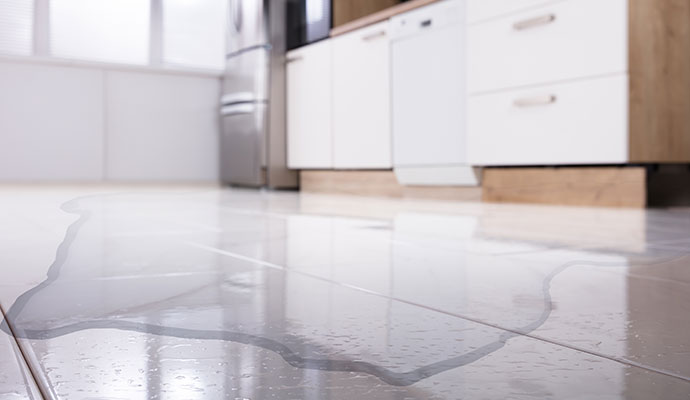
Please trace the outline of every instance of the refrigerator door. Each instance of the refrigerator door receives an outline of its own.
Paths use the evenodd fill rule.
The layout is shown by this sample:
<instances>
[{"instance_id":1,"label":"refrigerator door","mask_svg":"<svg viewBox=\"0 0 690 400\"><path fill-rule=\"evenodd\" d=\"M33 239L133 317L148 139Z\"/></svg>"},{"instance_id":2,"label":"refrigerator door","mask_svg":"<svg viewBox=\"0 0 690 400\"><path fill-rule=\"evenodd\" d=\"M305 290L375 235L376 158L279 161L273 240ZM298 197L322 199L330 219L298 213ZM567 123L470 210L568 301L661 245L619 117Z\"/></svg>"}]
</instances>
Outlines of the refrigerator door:
<instances>
[{"instance_id":1,"label":"refrigerator door","mask_svg":"<svg viewBox=\"0 0 690 400\"><path fill-rule=\"evenodd\" d=\"M227 95L235 93L253 93L253 100L257 100L262 101L268 99L269 81L269 74L270 52L264 48L256 48L248 51L233 55L226 60L226 68L223 79L223 94Z\"/></svg>"},{"instance_id":2,"label":"refrigerator door","mask_svg":"<svg viewBox=\"0 0 690 400\"><path fill-rule=\"evenodd\" d=\"M222 129L220 145L221 157L221 180L225 183L237 185L257 187L265 185L266 147L267 106L263 101L253 103L238 103L221 107Z\"/></svg>"},{"instance_id":3,"label":"refrigerator door","mask_svg":"<svg viewBox=\"0 0 690 400\"><path fill-rule=\"evenodd\" d=\"M268 0L229 0L229 18L227 26L227 55L229 56L255 48L261 47L268 48L268 27L267 20Z\"/></svg>"}]
</instances>

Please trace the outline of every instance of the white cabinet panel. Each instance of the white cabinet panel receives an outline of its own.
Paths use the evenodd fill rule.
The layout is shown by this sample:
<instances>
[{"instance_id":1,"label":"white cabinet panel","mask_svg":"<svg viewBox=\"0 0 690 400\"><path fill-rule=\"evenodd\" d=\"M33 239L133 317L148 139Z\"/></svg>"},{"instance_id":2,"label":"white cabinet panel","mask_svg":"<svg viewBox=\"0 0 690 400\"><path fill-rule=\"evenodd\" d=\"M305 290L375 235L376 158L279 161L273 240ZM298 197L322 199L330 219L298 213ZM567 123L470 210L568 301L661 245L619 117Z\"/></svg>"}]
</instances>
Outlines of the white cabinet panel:
<instances>
[{"instance_id":1,"label":"white cabinet panel","mask_svg":"<svg viewBox=\"0 0 690 400\"><path fill-rule=\"evenodd\" d=\"M333 168L332 144L332 63L331 40L326 40L289 52L287 56L287 108L288 162L289 168L303 169L310 168Z\"/></svg>"},{"instance_id":2,"label":"white cabinet panel","mask_svg":"<svg viewBox=\"0 0 690 400\"><path fill-rule=\"evenodd\" d=\"M103 88L101 71L46 65L7 62L0 64L0 180L73 181L97 181L103 179Z\"/></svg>"},{"instance_id":3,"label":"white cabinet panel","mask_svg":"<svg viewBox=\"0 0 690 400\"><path fill-rule=\"evenodd\" d=\"M218 157L220 80L215 78L155 74L132 72L108 72L106 78L107 104L107 179L114 180L166 181L217 181L219 172Z\"/></svg>"},{"instance_id":4,"label":"white cabinet panel","mask_svg":"<svg viewBox=\"0 0 690 400\"><path fill-rule=\"evenodd\" d=\"M578 82L530 88L471 97L469 101L469 162L476 165L536 165L624 163L627 159L628 127L628 75L621 75L613 77L594 79Z\"/></svg>"},{"instance_id":5,"label":"white cabinet panel","mask_svg":"<svg viewBox=\"0 0 690 400\"><path fill-rule=\"evenodd\" d=\"M332 39L333 43L333 108L334 164L335 168L371 169L387 169L392 167L391 152L390 107L390 62L388 28L388 20Z\"/></svg>"},{"instance_id":6,"label":"white cabinet panel","mask_svg":"<svg viewBox=\"0 0 690 400\"><path fill-rule=\"evenodd\" d=\"M471 23L524 10L528 8L563 0L468 0L467 6L468 22Z\"/></svg>"},{"instance_id":7,"label":"white cabinet panel","mask_svg":"<svg viewBox=\"0 0 690 400\"><path fill-rule=\"evenodd\" d=\"M468 81L470 94L529 85L626 72L627 68L627 0L566 0L471 26L468 30Z\"/></svg>"}]
</instances>

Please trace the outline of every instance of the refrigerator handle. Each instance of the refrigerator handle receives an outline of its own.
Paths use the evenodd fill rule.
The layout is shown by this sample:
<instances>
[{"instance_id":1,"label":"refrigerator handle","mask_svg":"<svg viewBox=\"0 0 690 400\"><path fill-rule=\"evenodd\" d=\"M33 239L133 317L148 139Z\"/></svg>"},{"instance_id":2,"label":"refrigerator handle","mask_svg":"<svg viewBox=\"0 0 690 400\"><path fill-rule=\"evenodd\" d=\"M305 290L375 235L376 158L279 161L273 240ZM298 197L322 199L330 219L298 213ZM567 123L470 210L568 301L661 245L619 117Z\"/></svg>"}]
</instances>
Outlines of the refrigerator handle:
<instances>
[{"instance_id":1,"label":"refrigerator handle","mask_svg":"<svg viewBox=\"0 0 690 400\"><path fill-rule=\"evenodd\" d=\"M251 103L239 103L241 104L236 104L224 106L221 109L221 116L230 116L244 114L248 114L253 113L256 109L255 104Z\"/></svg>"},{"instance_id":2,"label":"refrigerator handle","mask_svg":"<svg viewBox=\"0 0 690 400\"><path fill-rule=\"evenodd\" d=\"M240 103L246 103L255 101L256 99L255 93L246 91L244 92L237 92L224 95L221 98L221 106L225 106Z\"/></svg>"},{"instance_id":3,"label":"refrigerator handle","mask_svg":"<svg viewBox=\"0 0 690 400\"><path fill-rule=\"evenodd\" d=\"M230 3L230 7L232 14L232 23L234 28L237 33L240 33L242 26L242 9L241 0L230 0L231 4Z\"/></svg>"}]
</instances>

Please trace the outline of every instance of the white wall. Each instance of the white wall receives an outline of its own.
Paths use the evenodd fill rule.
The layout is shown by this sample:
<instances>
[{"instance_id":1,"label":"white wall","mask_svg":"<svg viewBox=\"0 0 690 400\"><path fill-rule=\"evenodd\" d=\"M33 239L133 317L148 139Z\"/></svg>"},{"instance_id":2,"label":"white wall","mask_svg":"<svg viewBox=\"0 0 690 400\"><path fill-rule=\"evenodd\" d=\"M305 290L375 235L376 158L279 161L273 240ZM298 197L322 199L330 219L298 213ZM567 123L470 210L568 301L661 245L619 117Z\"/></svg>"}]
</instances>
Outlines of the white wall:
<instances>
[{"instance_id":1,"label":"white wall","mask_svg":"<svg viewBox=\"0 0 690 400\"><path fill-rule=\"evenodd\" d=\"M106 64L77 63L69 65L59 63L0 59L0 181L218 181L218 140L219 132L218 101L220 94L220 79L214 75L180 72L170 72L142 68L110 67Z\"/></svg>"},{"instance_id":2,"label":"white wall","mask_svg":"<svg viewBox=\"0 0 690 400\"><path fill-rule=\"evenodd\" d=\"M0 63L0 180L101 180L103 176L103 143L104 139L103 90L103 72L98 70L83 70L65 67L11 63Z\"/></svg>"},{"instance_id":3,"label":"white wall","mask_svg":"<svg viewBox=\"0 0 690 400\"><path fill-rule=\"evenodd\" d=\"M143 180L154 181L177 180L193 181L214 180L218 178L219 87L218 80L198 77L153 74L133 72L108 72L106 78L107 141L106 164L106 177L113 180Z\"/></svg>"}]
</instances>

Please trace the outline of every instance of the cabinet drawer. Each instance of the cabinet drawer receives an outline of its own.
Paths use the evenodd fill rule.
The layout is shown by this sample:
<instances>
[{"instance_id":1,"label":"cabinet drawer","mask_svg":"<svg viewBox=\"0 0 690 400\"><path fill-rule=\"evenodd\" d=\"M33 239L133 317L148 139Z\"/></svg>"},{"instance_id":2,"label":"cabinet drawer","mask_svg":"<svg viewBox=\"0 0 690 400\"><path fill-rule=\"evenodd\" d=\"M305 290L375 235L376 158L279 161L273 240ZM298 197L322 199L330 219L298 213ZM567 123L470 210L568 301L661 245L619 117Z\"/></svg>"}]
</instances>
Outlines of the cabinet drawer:
<instances>
[{"instance_id":1,"label":"cabinet drawer","mask_svg":"<svg viewBox=\"0 0 690 400\"><path fill-rule=\"evenodd\" d=\"M472 96L469 101L468 144L470 162L474 165L536 165L624 163L627 159L628 127L628 77L624 73L617 76L482 95Z\"/></svg>"},{"instance_id":2,"label":"cabinet drawer","mask_svg":"<svg viewBox=\"0 0 690 400\"><path fill-rule=\"evenodd\" d=\"M627 72L627 0L566 0L471 26L468 30L468 73L470 94L512 88L527 85L541 84L577 78Z\"/></svg>"},{"instance_id":3,"label":"cabinet drawer","mask_svg":"<svg viewBox=\"0 0 690 400\"><path fill-rule=\"evenodd\" d=\"M533 7L555 2L560 0L468 0L467 7L468 22L472 23L499 16L502 16L527 9Z\"/></svg>"}]
</instances>

